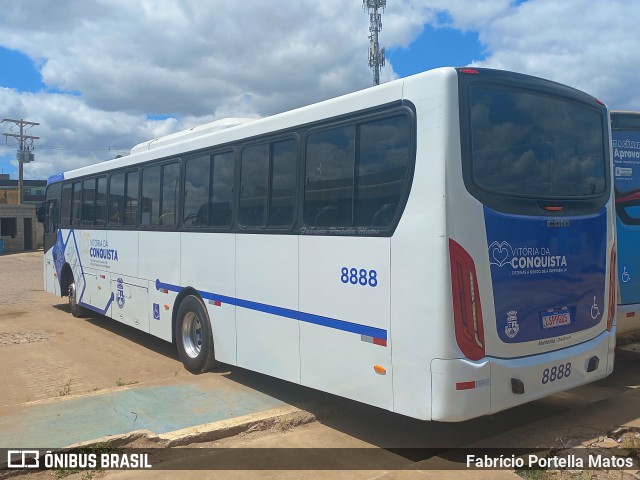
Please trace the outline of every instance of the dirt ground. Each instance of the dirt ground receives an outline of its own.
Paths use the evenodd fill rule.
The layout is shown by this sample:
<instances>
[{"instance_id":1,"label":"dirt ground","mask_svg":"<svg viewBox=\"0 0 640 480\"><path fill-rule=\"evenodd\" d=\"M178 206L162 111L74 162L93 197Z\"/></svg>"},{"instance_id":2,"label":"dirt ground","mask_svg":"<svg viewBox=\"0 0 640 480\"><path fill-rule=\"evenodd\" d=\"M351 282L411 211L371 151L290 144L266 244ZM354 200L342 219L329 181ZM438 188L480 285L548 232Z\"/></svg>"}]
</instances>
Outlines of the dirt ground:
<instances>
[{"instance_id":1,"label":"dirt ground","mask_svg":"<svg viewBox=\"0 0 640 480\"><path fill-rule=\"evenodd\" d=\"M0 390L0 407L57 397L94 392L130 384L156 381L189 374L183 368L172 345L100 316L84 319L75 318L67 311L66 298L58 297L43 291L43 255L41 251L0 256L0 364L7 373L3 377L3 386Z\"/></svg>"}]
</instances>

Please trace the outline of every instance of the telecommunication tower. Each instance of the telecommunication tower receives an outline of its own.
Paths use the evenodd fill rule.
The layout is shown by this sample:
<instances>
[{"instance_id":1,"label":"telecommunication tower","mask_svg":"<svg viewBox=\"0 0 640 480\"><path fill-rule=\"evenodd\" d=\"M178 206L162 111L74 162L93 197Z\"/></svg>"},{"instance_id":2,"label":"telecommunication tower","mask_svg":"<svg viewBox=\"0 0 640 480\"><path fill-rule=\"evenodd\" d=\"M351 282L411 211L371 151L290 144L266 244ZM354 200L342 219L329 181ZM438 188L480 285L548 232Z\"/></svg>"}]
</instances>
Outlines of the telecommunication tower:
<instances>
[{"instance_id":1,"label":"telecommunication tower","mask_svg":"<svg viewBox=\"0 0 640 480\"><path fill-rule=\"evenodd\" d=\"M369 65L373 72L373 85L380 85L380 68L385 65L385 48L380 49L378 35L382 28L381 14L377 11L381 8L383 12L386 5L386 0L363 0L363 8L368 11L370 19L369 33L368 37L370 41L369 54Z\"/></svg>"}]
</instances>

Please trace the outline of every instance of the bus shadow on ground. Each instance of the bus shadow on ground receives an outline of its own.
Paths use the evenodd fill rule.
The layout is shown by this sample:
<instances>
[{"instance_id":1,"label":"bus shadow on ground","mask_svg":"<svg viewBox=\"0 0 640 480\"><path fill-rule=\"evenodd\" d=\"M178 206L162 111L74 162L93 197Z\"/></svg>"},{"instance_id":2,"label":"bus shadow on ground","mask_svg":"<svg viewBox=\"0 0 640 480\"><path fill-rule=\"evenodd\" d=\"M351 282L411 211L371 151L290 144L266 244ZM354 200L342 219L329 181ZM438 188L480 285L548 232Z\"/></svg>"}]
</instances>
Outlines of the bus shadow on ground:
<instances>
[{"instance_id":1,"label":"bus shadow on ground","mask_svg":"<svg viewBox=\"0 0 640 480\"><path fill-rule=\"evenodd\" d=\"M603 380L490 415L458 423L445 423L419 420L361 403L236 367L229 367L227 378L314 414L319 422L333 429L372 445L389 450L406 449L407 455L412 455L411 449L450 449L461 448L533 423L556 417L560 419L578 407L605 402L615 396L634 389L640 385L640 361L636 358L617 356L616 367L611 375ZM614 412L611 429L635 419L640 415L626 409ZM558 439L550 431L547 448L557 448Z\"/></svg>"},{"instance_id":2,"label":"bus shadow on ground","mask_svg":"<svg viewBox=\"0 0 640 480\"><path fill-rule=\"evenodd\" d=\"M90 313L88 316L78 317L77 321L85 321L97 327L115 334L148 349L172 359L179 360L176 348L172 344L150 334L97 313ZM68 304L57 304L53 307L70 315Z\"/></svg>"}]
</instances>

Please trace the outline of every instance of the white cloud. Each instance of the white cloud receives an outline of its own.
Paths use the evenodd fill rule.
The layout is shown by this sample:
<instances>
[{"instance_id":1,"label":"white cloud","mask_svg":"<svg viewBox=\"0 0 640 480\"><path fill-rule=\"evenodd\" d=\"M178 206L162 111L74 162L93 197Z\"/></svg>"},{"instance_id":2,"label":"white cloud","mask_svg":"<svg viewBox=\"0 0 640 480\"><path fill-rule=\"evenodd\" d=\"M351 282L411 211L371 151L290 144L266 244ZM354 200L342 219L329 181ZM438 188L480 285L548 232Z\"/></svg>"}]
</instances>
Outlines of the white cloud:
<instances>
[{"instance_id":1,"label":"white cloud","mask_svg":"<svg viewBox=\"0 0 640 480\"><path fill-rule=\"evenodd\" d=\"M127 153L132 144L132 139L144 139L167 134L182 126L176 119L148 120L146 115L111 112L89 108L80 97L65 94L31 93L19 93L12 89L0 88L0 103L3 107L5 118L24 118L41 125L30 127L26 134L40 137L35 143L36 162L25 164L25 178L45 178L54 173L113 158L118 154ZM14 157L17 144L15 139L8 139L7 144L0 149L0 153ZM3 131L18 133L18 127L7 121L3 126ZM195 121L188 117L187 121Z\"/></svg>"},{"instance_id":2,"label":"white cloud","mask_svg":"<svg viewBox=\"0 0 640 480\"><path fill-rule=\"evenodd\" d=\"M45 84L67 91L78 91L90 107L106 110L157 114L189 111L193 115L215 115L218 109L226 110L240 97L251 91L256 113L269 114L329 97L365 86L369 75L362 53L357 47L366 43L366 18L358 2L327 1L320 3L310 1L282 2L249 1L237 2L167 1L163 2L118 0L77 2L62 0L53 3L46 0L26 0L12 5L0 21L7 46L26 52L33 58L45 58L41 73ZM36 14L24 15L25 9Z\"/></svg>"},{"instance_id":3,"label":"white cloud","mask_svg":"<svg viewBox=\"0 0 640 480\"><path fill-rule=\"evenodd\" d=\"M598 2L587 0L576 0L560 2L556 0L531 0L516 7L511 7L485 24L475 25L490 55L482 61L475 63L479 66L507 69L543 77L578 88L599 98L615 109L640 109L640 93L637 88L637 71L635 67L640 61L640 37L635 33L637 20L640 16L640 2L628 0L613 0Z\"/></svg>"}]
</instances>

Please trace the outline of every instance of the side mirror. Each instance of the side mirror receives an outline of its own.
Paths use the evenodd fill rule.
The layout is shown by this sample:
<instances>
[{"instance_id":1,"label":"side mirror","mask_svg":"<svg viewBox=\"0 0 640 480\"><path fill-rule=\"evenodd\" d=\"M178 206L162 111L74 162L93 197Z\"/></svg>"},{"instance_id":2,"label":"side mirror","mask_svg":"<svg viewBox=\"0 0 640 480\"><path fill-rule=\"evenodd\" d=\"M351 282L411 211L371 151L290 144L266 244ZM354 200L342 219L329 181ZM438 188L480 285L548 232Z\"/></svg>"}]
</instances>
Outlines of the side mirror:
<instances>
[{"instance_id":1,"label":"side mirror","mask_svg":"<svg viewBox=\"0 0 640 480\"><path fill-rule=\"evenodd\" d=\"M40 224L45 222L46 214L46 204L43 203L36 208L37 220Z\"/></svg>"}]
</instances>

